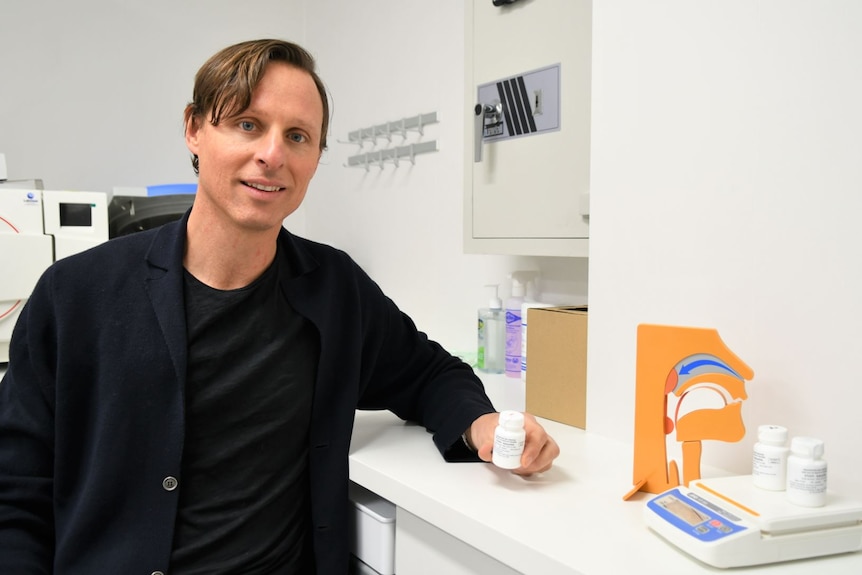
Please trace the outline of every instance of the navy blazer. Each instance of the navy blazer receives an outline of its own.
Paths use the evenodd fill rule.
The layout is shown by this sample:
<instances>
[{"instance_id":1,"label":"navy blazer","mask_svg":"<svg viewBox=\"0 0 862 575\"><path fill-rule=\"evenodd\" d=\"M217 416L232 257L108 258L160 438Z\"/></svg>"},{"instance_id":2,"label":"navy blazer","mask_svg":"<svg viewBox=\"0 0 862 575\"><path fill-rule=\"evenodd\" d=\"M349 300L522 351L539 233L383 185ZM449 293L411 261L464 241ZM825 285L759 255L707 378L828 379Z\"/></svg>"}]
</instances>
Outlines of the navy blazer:
<instances>
[{"instance_id":1,"label":"navy blazer","mask_svg":"<svg viewBox=\"0 0 862 575\"><path fill-rule=\"evenodd\" d=\"M181 476L187 351L182 277L187 213L181 220L150 230L114 239L85 252L58 261L43 274L13 330L8 371L0 387L0 565L5 574L149 574L168 571ZM314 549L319 574L346 574L348 554L347 512L348 456L355 409L387 409L432 431L435 444L444 455L476 417L494 410L473 370L424 336L345 252L282 232L279 236L280 282L291 305L314 325L320 338L320 355L312 409L309 456Z\"/></svg>"}]
</instances>

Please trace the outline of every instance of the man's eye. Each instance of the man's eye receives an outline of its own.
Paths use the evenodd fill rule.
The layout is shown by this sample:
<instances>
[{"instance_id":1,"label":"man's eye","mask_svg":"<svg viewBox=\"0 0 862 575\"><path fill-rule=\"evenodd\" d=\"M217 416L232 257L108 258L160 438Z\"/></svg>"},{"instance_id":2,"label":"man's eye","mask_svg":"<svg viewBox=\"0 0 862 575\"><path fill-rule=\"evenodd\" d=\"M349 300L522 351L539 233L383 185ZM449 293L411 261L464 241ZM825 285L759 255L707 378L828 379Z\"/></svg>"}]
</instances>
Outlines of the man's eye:
<instances>
[{"instance_id":1,"label":"man's eye","mask_svg":"<svg viewBox=\"0 0 862 575\"><path fill-rule=\"evenodd\" d=\"M304 142L306 140L304 135L300 133L292 133L288 135L289 139L293 141L293 142L300 143Z\"/></svg>"},{"instance_id":2,"label":"man's eye","mask_svg":"<svg viewBox=\"0 0 862 575\"><path fill-rule=\"evenodd\" d=\"M254 125L252 122L248 121L241 121L239 125L242 130L246 131L250 131L254 129Z\"/></svg>"}]
</instances>

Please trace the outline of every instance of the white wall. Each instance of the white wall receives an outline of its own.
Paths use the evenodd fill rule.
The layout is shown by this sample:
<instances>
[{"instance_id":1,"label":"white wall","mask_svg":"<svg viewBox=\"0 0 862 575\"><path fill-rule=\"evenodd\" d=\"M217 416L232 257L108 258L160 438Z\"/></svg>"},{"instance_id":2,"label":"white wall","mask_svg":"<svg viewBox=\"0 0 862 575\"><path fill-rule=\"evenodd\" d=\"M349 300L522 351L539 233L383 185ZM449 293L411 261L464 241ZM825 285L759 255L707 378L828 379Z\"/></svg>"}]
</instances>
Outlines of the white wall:
<instances>
[{"instance_id":1,"label":"white wall","mask_svg":"<svg viewBox=\"0 0 862 575\"><path fill-rule=\"evenodd\" d=\"M194 74L201 64L216 50L236 41L262 36L301 37L304 17L302 2L295 0L251 0L239 3L229 0L76 0L3 0L0 4L0 151L6 154L10 179L42 178L46 188L89 190L110 192L114 186L136 186L195 181L183 137L182 114L186 103L190 100Z\"/></svg>"},{"instance_id":2,"label":"white wall","mask_svg":"<svg viewBox=\"0 0 862 575\"><path fill-rule=\"evenodd\" d=\"M825 440L832 488L859 495L862 455L857 442L862 428L862 387L858 364L862 342L862 242L858 236L862 197L862 34L862 4L853 0L806 1L608 0L594 2L594 60L590 292L589 425L596 431L631 442L637 323L716 327L727 345L755 370L743 411L749 432L742 444L704 443L705 459L742 473L750 471L750 449L759 423L786 424L793 435L813 435Z\"/></svg>"}]
</instances>

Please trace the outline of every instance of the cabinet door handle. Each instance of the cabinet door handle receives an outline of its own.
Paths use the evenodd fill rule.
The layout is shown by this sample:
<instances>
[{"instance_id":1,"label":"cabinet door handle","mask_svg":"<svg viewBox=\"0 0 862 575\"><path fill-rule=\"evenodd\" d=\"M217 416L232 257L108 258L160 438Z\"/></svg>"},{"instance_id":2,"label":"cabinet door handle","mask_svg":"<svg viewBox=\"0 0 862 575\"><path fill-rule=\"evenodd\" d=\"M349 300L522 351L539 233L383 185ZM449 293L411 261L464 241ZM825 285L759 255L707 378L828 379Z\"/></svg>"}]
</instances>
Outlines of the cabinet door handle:
<instances>
[{"instance_id":1,"label":"cabinet door handle","mask_svg":"<svg viewBox=\"0 0 862 575\"><path fill-rule=\"evenodd\" d=\"M502 116L502 103L499 102L494 105L476 103L474 110L474 162L478 163L482 162L484 130L486 124L486 120L490 120L492 123L499 122Z\"/></svg>"}]
</instances>

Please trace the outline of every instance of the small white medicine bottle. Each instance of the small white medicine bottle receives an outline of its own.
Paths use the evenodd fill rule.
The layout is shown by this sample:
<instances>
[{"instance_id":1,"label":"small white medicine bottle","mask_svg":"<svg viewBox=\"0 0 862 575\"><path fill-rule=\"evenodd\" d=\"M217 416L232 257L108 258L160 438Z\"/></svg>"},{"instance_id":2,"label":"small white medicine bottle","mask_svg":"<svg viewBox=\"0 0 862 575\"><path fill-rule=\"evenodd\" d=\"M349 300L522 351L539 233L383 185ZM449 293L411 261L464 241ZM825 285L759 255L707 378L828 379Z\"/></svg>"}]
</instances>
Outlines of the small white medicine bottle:
<instances>
[{"instance_id":1,"label":"small white medicine bottle","mask_svg":"<svg viewBox=\"0 0 862 575\"><path fill-rule=\"evenodd\" d=\"M787 446L788 431L785 427L774 425L760 425L758 429L758 441L754 446L753 453L752 476L754 485L760 488L773 491L783 491L786 487L787 462L789 450Z\"/></svg>"},{"instance_id":2,"label":"small white medicine bottle","mask_svg":"<svg viewBox=\"0 0 862 575\"><path fill-rule=\"evenodd\" d=\"M521 456L523 452L525 440L524 417L522 413L517 411L502 411L499 415L499 421L495 431L492 459L493 464L504 469L515 469L521 466Z\"/></svg>"},{"instance_id":3,"label":"small white medicine bottle","mask_svg":"<svg viewBox=\"0 0 862 575\"><path fill-rule=\"evenodd\" d=\"M790 452L787 465L787 475L786 496L791 503L806 507L820 507L825 505L827 500L827 462L822 458L824 453L824 444L822 440L810 437L794 437L791 442Z\"/></svg>"}]
</instances>

